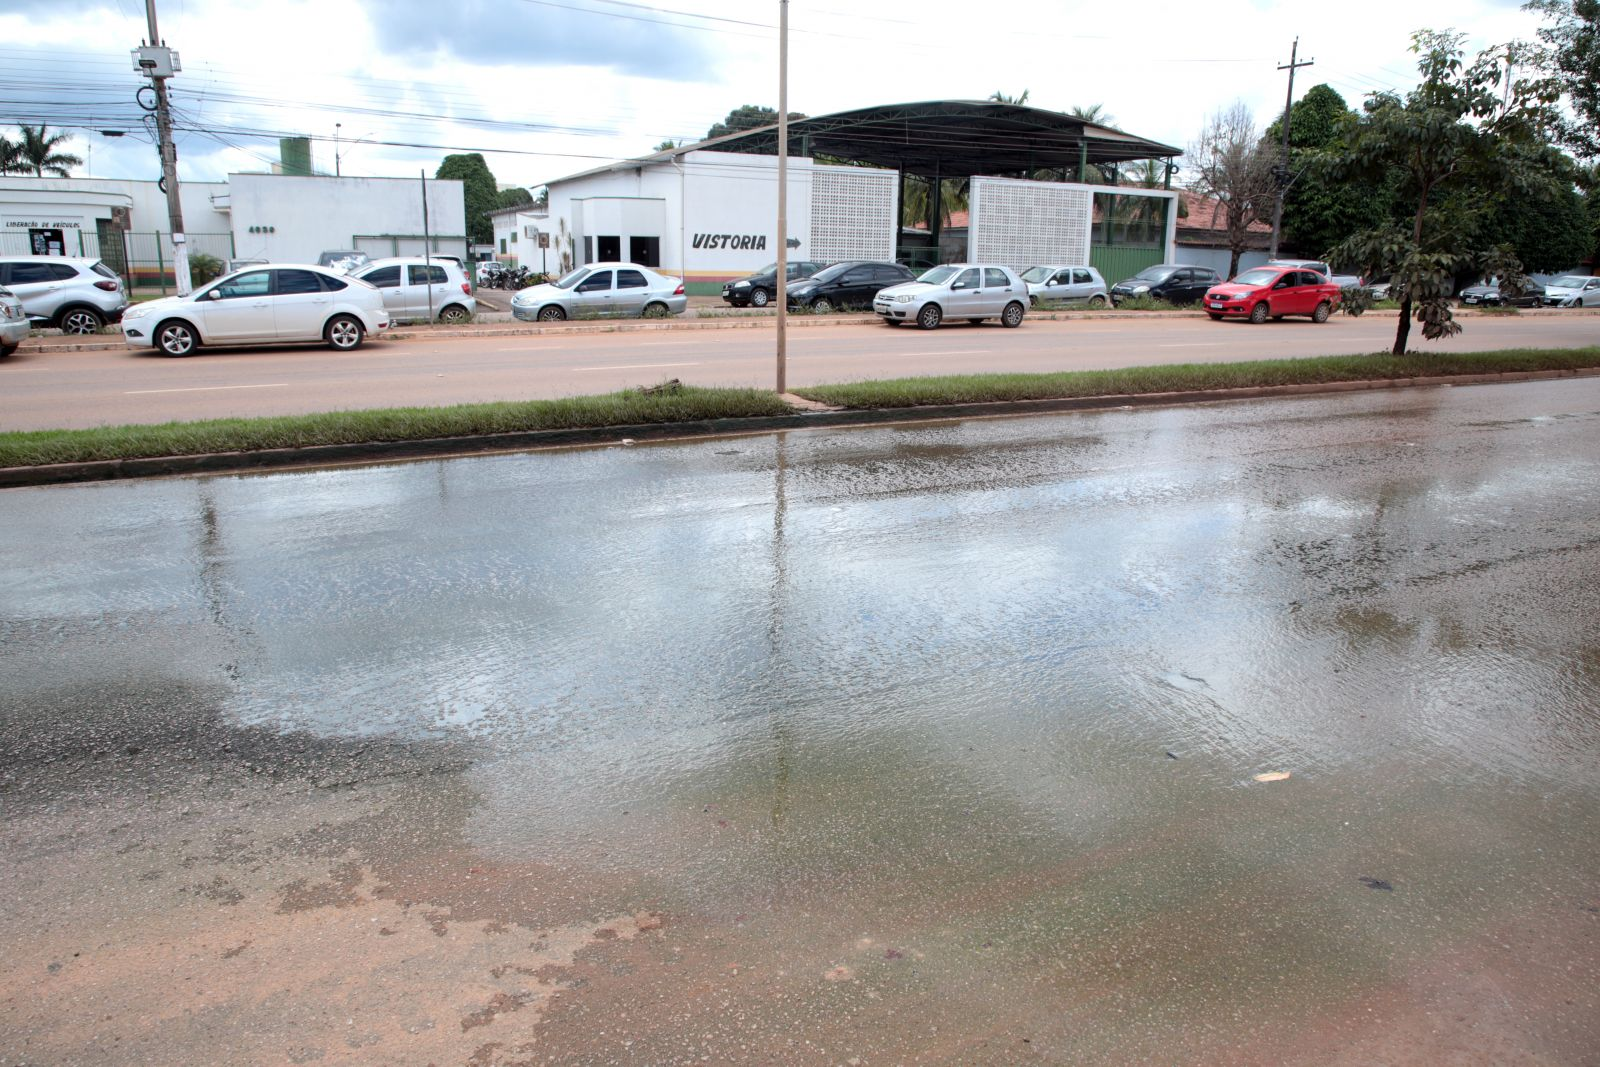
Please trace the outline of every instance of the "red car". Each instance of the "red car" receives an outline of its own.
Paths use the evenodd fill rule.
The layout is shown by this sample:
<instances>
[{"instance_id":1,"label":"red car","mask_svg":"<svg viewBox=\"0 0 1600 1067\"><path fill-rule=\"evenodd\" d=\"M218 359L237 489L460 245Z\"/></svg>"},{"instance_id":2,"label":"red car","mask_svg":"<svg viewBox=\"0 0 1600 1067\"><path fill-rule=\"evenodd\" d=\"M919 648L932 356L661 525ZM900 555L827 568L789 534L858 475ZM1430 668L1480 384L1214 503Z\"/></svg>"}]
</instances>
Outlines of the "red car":
<instances>
[{"instance_id":1,"label":"red car","mask_svg":"<svg viewBox=\"0 0 1600 1067\"><path fill-rule=\"evenodd\" d=\"M1322 274L1312 270L1270 265L1247 270L1229 282L1211 287L1205 294L1203 306L1212 319L1243 318L1256 324L1287 315L1308 315L1317 323L1325 322L1341 299L1341 289Z\"/></svg>"}]
</instances>

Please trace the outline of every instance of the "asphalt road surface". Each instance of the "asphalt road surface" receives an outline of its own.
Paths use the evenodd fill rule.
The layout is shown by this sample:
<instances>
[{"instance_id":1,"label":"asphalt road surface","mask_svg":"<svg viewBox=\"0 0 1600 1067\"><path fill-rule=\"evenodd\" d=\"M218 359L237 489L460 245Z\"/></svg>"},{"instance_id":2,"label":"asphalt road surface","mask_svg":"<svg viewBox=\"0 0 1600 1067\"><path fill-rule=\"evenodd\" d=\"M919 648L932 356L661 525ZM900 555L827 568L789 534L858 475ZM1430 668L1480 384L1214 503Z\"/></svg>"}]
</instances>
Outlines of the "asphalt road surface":
<instances>
[{"instance_id":1,"label":"asphalt road surface","mask_svg":"<svg viewBox=\"0 0 1600 1067\"><path fill-rule=\"evenodd\" d=\"M20 354L0 365L0 430L48 429L306 413L347 409L532 399L593 394L675 378L698 385L770 387L774 381L774 329L766 324L753 328L482 336L471 338L373 342L352 354L336 354L322 347L210 350L175 361L130 350ZM861 379L991 371L1033 372L1387 351L1395 330L1394 316L1339 317L1321 326L1299 319L1256 326L1191 318L1034 320L1015 330L961 323L932 332L876 324L798 327L789 331L789 386ZM1416 349L1472 350L1518 347L1576 347L1600 343L1600 316L1473 317L1463 334L1444 342L1424 342L1413 328Z\"/></svg>"}]
</instances>

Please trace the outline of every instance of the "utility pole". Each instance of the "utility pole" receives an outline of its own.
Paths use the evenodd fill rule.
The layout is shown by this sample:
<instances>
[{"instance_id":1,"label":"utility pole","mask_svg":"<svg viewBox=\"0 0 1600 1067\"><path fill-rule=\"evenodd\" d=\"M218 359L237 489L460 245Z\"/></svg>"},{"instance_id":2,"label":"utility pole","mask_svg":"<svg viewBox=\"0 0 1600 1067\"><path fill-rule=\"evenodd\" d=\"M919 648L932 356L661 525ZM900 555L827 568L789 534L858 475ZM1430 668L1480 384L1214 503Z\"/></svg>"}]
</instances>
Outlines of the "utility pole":
<instances>
[{"instance_id":1,"label":"utility pole","mask_svg":"<svg viewBox=\"0 0 1600 1067\"><path fill-rule=\"evenodd\" d=\"M788 159L787 48L788 0L780 0L779 82L777 248L776 275L777 326L776 339L776 390L780 395L786 392L787 250L787 167Z\"/></svg>"},{"instance_id":2,"label":"utility pole","mask_svg":"<svg viewBox=\"0 0 1600 1067\"><path fill-rule=\"evenodd\" d=\"M1287 189L1290 183L1289 161L1290 116L1293 97L1294 71L1299 67L1307 67L1314 64L1314 60L1297 62L1298 38L1295 38L1291 52L1291 62L1286 65L1279 65L1277 69L1288 71L1288 87L1283 118L1280 159L1274 170L1276 193L1269 258L1276 259L1279 247L1283 206Z\"/></svg>"},{"instance_id":3,"label":"utility pole","mask_svg":"<svg viewBox=\"0 0 1600 1067\"><path fill-rule=\"evenodd\" d=\"M178 177L176 149L172 137L172 128L166 80L181 69L178 54L164 45L159 36L155 0L146 0L149 42L134 51L135 69L152 80L156 102L155 108L162 173L162 181L168 205L170 234L177 294L185 295L192 291Z\"/></svg>"},{"instance_id":4,"label":"utility pole","mask_svg":"<svg viewBox=\"0 0 1600 1067\"><path fill-rule=\"evenodd\" d=\"M341 176L339 151L340 147L339 137L342 126L342 122L336 122L335 127L335 152L336 178Z\"/></svg>"}]
</instances>

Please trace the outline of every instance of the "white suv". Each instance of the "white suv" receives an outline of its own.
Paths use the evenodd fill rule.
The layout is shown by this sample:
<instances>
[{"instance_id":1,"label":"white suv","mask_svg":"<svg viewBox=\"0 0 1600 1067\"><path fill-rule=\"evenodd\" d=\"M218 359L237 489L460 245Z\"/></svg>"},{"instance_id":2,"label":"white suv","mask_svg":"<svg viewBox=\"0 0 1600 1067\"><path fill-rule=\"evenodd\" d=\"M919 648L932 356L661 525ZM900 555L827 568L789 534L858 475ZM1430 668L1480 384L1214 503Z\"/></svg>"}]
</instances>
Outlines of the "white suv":
<instances>
[{"instance_id":1,"label":"white suv","mask_svg":"<svg viewBox=\"0 0 1600 1067\"><path fill-rule=\"evenodd\" d=\"M22 303L29 319L37 326L55 327L72 334L89 334L119 320L129 301L117 274L98 260L86 258L24 255L0 257L0 286L9 289Z\"/></svg>"},{"instance_id":2,"label":"white suv","mask_svg":"<svg viewBox=\"0 0 1600 1067\"><path fill-rule=\"evenodd\" d=\"M989 318L998 318L1004 326L1015 328L1023 321L1029 299L1028 287L1010 268L996 265L951 264L934 267L915 280L879 290L873 302L873 310L891 326L913 321L922 329L936 329L944 319L964 319L975 324Z\"/></svg>"}]
</instances>

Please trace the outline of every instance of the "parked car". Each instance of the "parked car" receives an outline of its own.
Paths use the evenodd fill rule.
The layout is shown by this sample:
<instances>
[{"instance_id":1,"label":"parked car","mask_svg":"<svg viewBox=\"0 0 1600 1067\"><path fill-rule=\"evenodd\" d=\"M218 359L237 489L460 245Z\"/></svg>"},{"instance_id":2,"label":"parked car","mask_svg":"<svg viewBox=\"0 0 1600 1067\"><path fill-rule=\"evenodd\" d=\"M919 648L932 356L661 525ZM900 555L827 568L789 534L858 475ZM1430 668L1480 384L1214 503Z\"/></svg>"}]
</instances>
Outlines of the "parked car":
<instances>
[{"instance_id":1,"label":"parked car","mask_svg":"<svg viewBox=\"0 0 1600 1067\"><path fill-rule=\"evenodd\" d=\"M1108 290L1103 278L1095 268L1087 266L1053 265L1041 265L1028 268L1019 275L1027 286L1032 306L1084 305L1091 307L1105 307L1109 302Z\"/></svg>"},{"instance_id":2,"label":"parked car","mask_svg":"<svg viewBox=\"0 0 1600 1067\"><path fill-rule=\"evenodd\" d=\"M1576 275L1567 275L1555 279L1545 286L1544 303L1549 306L1573 308L1600 306L1600 277Z\"/></svg>"},{"instance_id":3,"label":"parked car","mask_svg":"<svg viewBox=\"0 0 1600 1067\"><path fill-rule=\"evenodd\" d=\"M1205 293L1204 307L1211 319L1240 318L1259 324L1271 319L1277 320L1287 315L1308 315L1317 323L1324 323L1342 299L1341 289L1315 270L1266 265L1242 273L1231 281L1211 288Z\"/></svg>"},{"instance_id":4,"label":"parked car","mask_svg":"<svg viewBox=\"0 0 1600 1067\"><path fill-rule=\"evenodd\" d=\"M324 251L319 254L317 265L324 267L339 273L349 273L371 262L371 258L365 251L345 249Z\"/></svg>"},{"instance_id":5,"label":"parked car","mask_svg":"<svg viewBox=\"0 0 1600 1067\"><path fill-rule=\"evenodd\" d=\"M872 309L891 326L913 321L922 329L935 329L947 318L959 318L975 324L990 318L998 318L1006 328L1019 326L1023 320L1028 299L1028 285L1007 267L994 265L950 264L931 268L914 281L888 287L877 293Z\"/></svg>"},{"instance_id":6,"label":"parked car","mask_svg":"<svg viewBox=\"0 0 1600 1067\"><path fill-rule=\"evenodd\" d=\"M475 266L474 277L475 283L480 287L486 286L491 277L499 275L505 270L505 266L498 260L491 259L478 262Z\"/></svg>"},{"instance_id":7,"label":"parked car","mask_svg":"<svg viewBox=\"0 0 1600 1067\"><path fill-rule=\"evenodd\" d=\"M119 276L102 262L87 258L24 255L0 257L0 285L10 290L22 303L29 319L37 326L55 327L72 334L93 334L106 324L118 321L129 302Z\"/></svg>"},{"instance_id":8,"label":"parked car","mask_svg":"<svg viewBox=\"0 0 1600 1067\"><path fill-rule=\"evenodd\" d=\"M608 317L663 317L684 312L688 304L681 279L662 275L637 263L597 263L576 268L557 280L522 289L512 298L511 308L514 318L525 321L558 321L571 318Z\"/></svg>"},{"instance_id":9,"label":"parked car","mask_svg":"<svg viewBox=\"0 0 1600 1067\"><path fill-rule=\"evenodd\" d=\"M351 273L379 290L392 321L429 321L430 306L434 322L457 324L469 321L476 312L476 301L471 292L472 287L456 263L415 257L398 257L378 260Z\"/></svg>"},{"instance_id":10,"label":"parked car","mask_svg":"<svg viewBox=\"0 0 1600 1067\"><path fill-rule=\"evenodd\" d=\"M6 288L0 288L0 357L10 356L28 335L31 328L27 315L20 300Z\"/></svg>"},{"instance_id":11,"label":"parked car","mask_svg":"<svg viewBox=\"0 0 1600 1067\"><path fill-rule=\"evenodd\" d=\"M340 352L359 348L366 336L389 328L391 320L378 290L360 279L343 276L327 268L309 265L275 265L229 275L199 288L188 295L163 298L134 305L123 315L123 334L130 347L153 347L166 356L191 356L199 346L323 341Z\"/></svg>"},{"instance_id":12,"label":"parked car","mask_svg":"<svg viewBox=\"0 0 1600 1067\"><path fill-rule=\"evenodd\" d=\"M884 288L915 280L915 276L908 268L895 263L864 261L847 261L824 268L808 279L804 279L787 289L788 303L818 312L826 312L839 308L869 308L874 306L874 298Z\"/></svg>"},{"instance_id":13,"label":"parked car","mask_svg":"<svg viewBox=\"0 0 1600 1067\"><path fill-rule=\"evenodd\" d=\"M1495 306L1536 307L1541 305L1545 298L1545 286L1530 280L1523 285L1521 289L1509 294L1503 292L1499 280L1491 278L1485 282L1464 288L1459 295L1462 306Z\"/></svg>"},{"instance_id":14,"label":"parked car","mask_svg":"<svg viewBox=\"0 0 1600 1067\"><path fill-rule=\"evenodd\" d=\"M1218 284L1224 279L1212 268L1175 264L1163 264L1147 268L1131 278L1120 282L1111 288L1109 295L1114 306L1131 297L1146 296L1176 304L1188 304L1200 300L1211 286Z\"/></svg>"},{"instance_id":15,"label":"parked car","mask_svg":"<svg viewBox=\"0 0 1600 1067\"><path fill-rule=\"evenodd\" d=\"M1366 286L1364 280L1360 275L1348 274L1331 274L1328 279L1334 284L1342 289L1349 288L1362 288Z\"/></svg>"},{"instance_id":16,"label":"parked car","mask_svg":"<svg viewBox=\"0 0 1600 1067\"><path fill-rule=\"evenodd\" d=\"M722 289L722 298L731 305L737 307L752 306L765 307L776 294L777 266L774 262L743 278L727 283ZM825 268L828 264L812 261L791 261L786 263L786 278L789 285L793 285L797 280L810 277Z\"/></svg>"},{"instance_id":17,"label":"parked car","mask_svg":"<svg viewBox=\"0 0 1600 1067\"><path fill-rule=\"evenodd\" d=\"M1289 267L1312 270L1318 272L1330 280L1334 280L1330 265L1324 261L1300 259L1274 259L1263 265L1270 267ZM1358 280L1354 284L1360 284Z\"/></svg>"}]
</instances>

